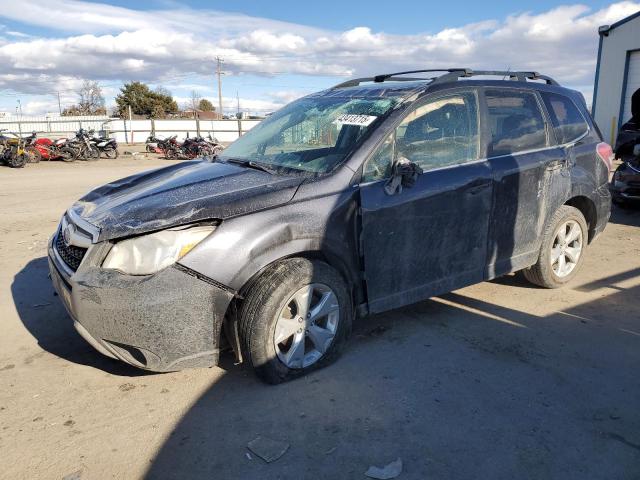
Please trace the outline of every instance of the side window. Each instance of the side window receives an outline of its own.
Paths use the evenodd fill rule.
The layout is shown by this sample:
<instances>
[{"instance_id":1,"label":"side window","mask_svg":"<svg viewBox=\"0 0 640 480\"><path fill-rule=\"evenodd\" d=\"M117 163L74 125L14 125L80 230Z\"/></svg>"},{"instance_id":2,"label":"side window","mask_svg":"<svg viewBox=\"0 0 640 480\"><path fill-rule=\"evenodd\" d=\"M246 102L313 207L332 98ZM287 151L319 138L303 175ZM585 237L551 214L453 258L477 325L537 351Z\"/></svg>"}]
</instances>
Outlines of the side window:
<instances>
[{"instance_id":1,"label":"side window","mask_svg":"<svg viewBox=\"0 0 640 480\"><path fill-rule=\"evenodd\" d=\"M389 176L393 159L404 157L417 164L425 171L436 168L465 163L477 159L479 152L478 121L478 112L476 95L470 92L438 98L421 105L409 113L395 131L383 143L365 165L363 177L364 181L377 180Z\"/></svg>"},{"instance_id":2,"label":"side window","mask_svg":"<svg viewBox=\"0 0 640 480\"><path fill-rule=\"evenodd\" d=\"M396 130L396 158L404 157L417 164L425 171L431 169L464 163L477 159L479 150L478 133L478 114L476 96L472 93L465 93L445 97L433 100L417 108L406 117Z\"/></svg>"},{"instance_id":3,"label":"side window","mask_svg":"<svg viewBox=\"0 0 640 480\"><path fill-rule=\"evenodd\" d=\"M536 96L532 93L509 90L487 90L485 94L488 117L488 127L490 134L488 149L489 156L507 155L523 151L547 147L547 142L543 115L539 107Z\"/></svg>"},{"instance_id":4,"label":"side window","mask_svg":"<svg viewBox=\"0 0 640 480\"><path fill-rule=\"evenodd\" d=\"M588 130L588 125L573 101L569 98L559 94L543 92L541 94L550 116L554 129L558 143L563 144L571 142L585 134Z\"/></svg>"},{"instance_id":5,"label":"side window","mask_svg":"<svg viewBox=\"0 0 640 480\"><path fill-rule=\"evenodd\" d=\"M394 142L395 133L391 133L378 148L371 158L368 161L365 166L363 174L363 182L373 181L389 177L391 174L391 167L393 162Z\"/></svg>"}]
</instances>

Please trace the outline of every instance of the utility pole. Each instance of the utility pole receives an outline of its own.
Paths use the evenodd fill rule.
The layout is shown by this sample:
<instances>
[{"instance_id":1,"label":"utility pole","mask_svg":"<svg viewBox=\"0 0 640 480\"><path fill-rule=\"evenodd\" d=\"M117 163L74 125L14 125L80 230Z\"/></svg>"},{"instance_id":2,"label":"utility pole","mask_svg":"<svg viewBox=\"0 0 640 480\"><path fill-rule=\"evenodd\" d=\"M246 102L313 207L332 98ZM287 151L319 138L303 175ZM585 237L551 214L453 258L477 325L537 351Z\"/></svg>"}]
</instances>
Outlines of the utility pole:
<instances>
[{"instance_id":1,"label":"utility pole","mask_svg":"<svg viewBox=\"0 0 640 480\"><path fill-rule=\"evenodd\" d=\"M128 105L129 123L130 139L130 143L133 143L133 139L132 120L132 109L130 104Z\"/></svg>"},{"instance_id":2,"label":"utility pole","mask_svg":"<svg viewBox=\"0 0 640 480\"><path fill-rule=\"evenodd\" d=\"M218 93L218 105L220 118L222 118L223 114L222 99L221 76L222 74L221 69L221 65L222 61L220 57L216 57L217 64L217 68L216 73L217 73Z\"/></svg>"},{"instance_id":3,"label":"utility pole","mask_svg":"<svg viewBox=\"0 0 640 480\"><path fill-rule=\"evenodd\" d=\"M61 105L60 94L59 90L57 93L57 97L59 109L59 113L61 117L62 112Z\"/></svg>"},{"instance_id":4,"label":"utility pole","mask_svg":"<svg viewBox=\"0 0 640 480\"><path fill-rule=\"evenodd\" d=\"M20 112L19 113L18 128L20 137L22 137L21 123L22 121L22 108L20 99L18 99L17 102L17 106L16 110Z\"/></svg>"},{"instance_id":5,"label":"utility pole","mask_svg":"<svg viewBox=\"0 0 640 480\"><path fill-rule=\"evenodd\" d=\"M240 107L239 94L237 90L236 94L237 100L237 118L240 118Z\"/></svg>"}]
</instances>

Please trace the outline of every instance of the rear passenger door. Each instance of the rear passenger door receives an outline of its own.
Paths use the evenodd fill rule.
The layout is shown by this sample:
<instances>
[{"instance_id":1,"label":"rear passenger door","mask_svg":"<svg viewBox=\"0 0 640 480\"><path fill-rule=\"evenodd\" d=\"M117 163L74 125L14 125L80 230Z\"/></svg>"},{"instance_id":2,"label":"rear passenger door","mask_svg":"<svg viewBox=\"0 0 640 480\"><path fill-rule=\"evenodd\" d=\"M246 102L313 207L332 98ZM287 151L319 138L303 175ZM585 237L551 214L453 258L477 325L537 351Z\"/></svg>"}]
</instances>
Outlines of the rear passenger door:
<instances>
[{"instance_id":1,"label":"rear passenger door","mask_svg":"<svg viewBox=\"0 0 640 480\"><path fill-rule=\"evenodd\" d=\"M492 167L494 179L494 198L489 233L487 278L493 278L529 266L537 260L540 236L546 217L546 200L550 179L565 167L563 149L552 147L551 132L547 125L540 98L534 90L508 88L494 89L486 88L483 97L483 115L488 160Z\"/></svg>"}]
</instances>

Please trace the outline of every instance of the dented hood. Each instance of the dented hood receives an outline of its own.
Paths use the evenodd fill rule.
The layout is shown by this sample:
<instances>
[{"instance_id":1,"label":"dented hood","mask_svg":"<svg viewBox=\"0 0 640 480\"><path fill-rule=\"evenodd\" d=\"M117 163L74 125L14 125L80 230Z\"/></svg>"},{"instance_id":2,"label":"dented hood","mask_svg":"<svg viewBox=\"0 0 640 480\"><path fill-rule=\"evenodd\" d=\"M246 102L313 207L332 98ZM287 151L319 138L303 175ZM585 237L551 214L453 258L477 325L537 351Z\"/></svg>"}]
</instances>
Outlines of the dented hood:
<instances>
[{"instance_id":1,"label":"dented hood","mask_svg":"<svg viewBox=\"0 0 640 480\"><path fill-rule=\"evenodd\" d=\"M291 200L303 177L276 175L232 164L203 161L189 161L167 167L145 172L113 182L92 190L72 206L72 210L84 219L100 229L99 241L144 233L203 220L222 219L284 204Z\"/></svg>"}]
</instances>

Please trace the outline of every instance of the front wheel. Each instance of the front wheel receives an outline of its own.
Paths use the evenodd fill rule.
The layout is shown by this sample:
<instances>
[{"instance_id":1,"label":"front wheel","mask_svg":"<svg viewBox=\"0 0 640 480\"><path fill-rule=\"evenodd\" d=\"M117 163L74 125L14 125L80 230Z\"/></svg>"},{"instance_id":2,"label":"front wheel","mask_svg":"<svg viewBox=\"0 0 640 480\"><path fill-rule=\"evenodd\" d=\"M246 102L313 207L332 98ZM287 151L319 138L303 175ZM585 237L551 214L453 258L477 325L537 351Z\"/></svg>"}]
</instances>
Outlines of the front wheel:
<instances>
[{"instance_id":1,"label":"front wheel","mask_svg":"<svg viewBox=\"0 0 640 480\"><path fill-rule=\"evenodd\" d=\"M100 156L100 150L96 147L92 145L91 147L85 150L86 160L92 161L99 160Z\"/></svg>"},{"instance_id":2,"label":"front wheel","mask_svg":"<svg viewBox=\"0 0 640 480\"><path fill-rule=\"evenodd\" d=\"M65 162L74 162L77 158L78 154L77 150L74 149L69 147L64 147L60 150L59 154L61 159Z\"/></svg>"},{"instance_id":3,"label":"front wheel","mask_svg":"<svg viewBox=\"0 0 640 480\"><path fill-rule=\"evenodd\" d=\"M555 213L548 222L543 235L541 249L537 263L523 271L525 278L534 284L547 288L558 288L569 282L577 273L583 262L588 239L588 231L586 222L581 212L577 209L567 205L562 205Z\"/></svg>"},{"instance_id":4,"label":"front wheel","mask_svg":"<svg viewBox=\"0 0 640 480\"><path fill-rule=\"evenodd\" d=\"M349 293L343 278L326 263L299 258L292 258L277 263L270 267L255 281L246 294L239 313L239 325L244 354L259 378L268 383L275 384L290 380L327 365L336 359L347 340L351 330L353 312Z\"/></svg>"},{"instance_id":5,"label":"front wheel","mask_svg":"<svg viewBox=\"0 0 640 480\"><path fill-rule=\"evenodd\" d=\"M10 156L6 158L6 163L12 168L23 168L28 162L28 156L24 153L17 154L19 153L12 151Z\"/></svg>"}]
</instances>

